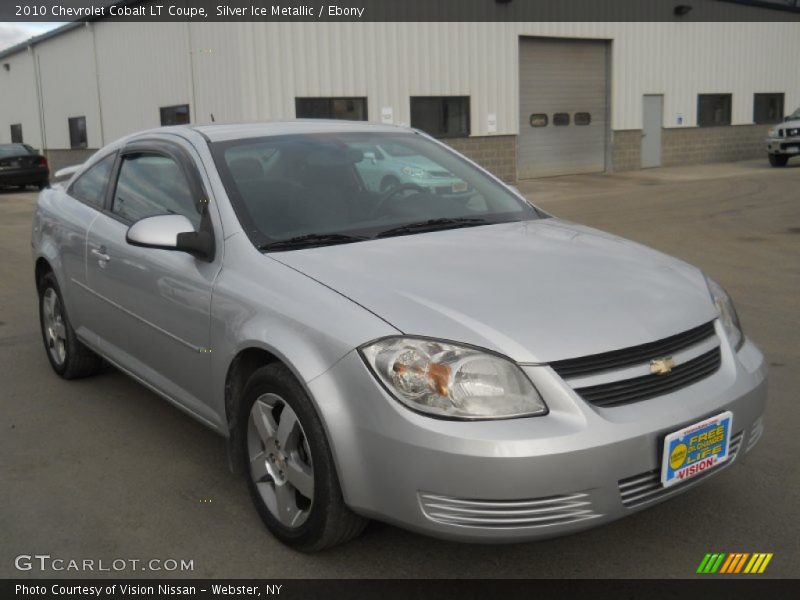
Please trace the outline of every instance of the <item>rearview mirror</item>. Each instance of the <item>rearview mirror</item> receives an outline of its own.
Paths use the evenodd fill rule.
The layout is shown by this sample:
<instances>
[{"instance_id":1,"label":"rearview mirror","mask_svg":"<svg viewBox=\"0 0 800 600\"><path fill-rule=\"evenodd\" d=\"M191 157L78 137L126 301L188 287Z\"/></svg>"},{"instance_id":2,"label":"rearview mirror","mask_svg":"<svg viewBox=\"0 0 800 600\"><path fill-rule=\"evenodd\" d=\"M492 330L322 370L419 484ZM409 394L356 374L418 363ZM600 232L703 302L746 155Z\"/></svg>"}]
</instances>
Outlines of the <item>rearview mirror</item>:
<instances>
[{"instance_id":1,"label":"rearview mirror","mask_svg":"<svg viewBox=\"0 0 800 600\"><path fill-rule=\"evenodd\" d=\"M209 232L197 232L189 219L182 215L159 215L142 219L133 224L126 233L126 242L132 245L142 247L167 250L183 251L202 259L209 260L213 259L213 238Z\"/></svg>"}]
</instances>

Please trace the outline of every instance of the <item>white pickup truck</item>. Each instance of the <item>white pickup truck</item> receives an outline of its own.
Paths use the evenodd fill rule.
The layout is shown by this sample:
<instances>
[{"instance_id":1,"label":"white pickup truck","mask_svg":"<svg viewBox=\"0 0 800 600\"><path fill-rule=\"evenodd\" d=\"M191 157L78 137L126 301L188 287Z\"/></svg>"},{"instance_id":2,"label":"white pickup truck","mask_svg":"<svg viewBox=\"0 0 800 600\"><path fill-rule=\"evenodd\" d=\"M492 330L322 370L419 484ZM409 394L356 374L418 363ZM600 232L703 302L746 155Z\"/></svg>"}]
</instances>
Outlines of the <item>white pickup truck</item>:
<instances>
[{"instance_id":1,"label":"white pickup truck","mask_svg":"<svg viewBox=\"0 0 800 600\"><path fill-rule=\"evenodd\" d=\"M768 157L770 165L774 167L782 167L786 165L789 158L793 156L800 156L800 107L790 115L786 117L784 122L774 126L768 131L767 146Z\"/></svg>"}]
</instances>

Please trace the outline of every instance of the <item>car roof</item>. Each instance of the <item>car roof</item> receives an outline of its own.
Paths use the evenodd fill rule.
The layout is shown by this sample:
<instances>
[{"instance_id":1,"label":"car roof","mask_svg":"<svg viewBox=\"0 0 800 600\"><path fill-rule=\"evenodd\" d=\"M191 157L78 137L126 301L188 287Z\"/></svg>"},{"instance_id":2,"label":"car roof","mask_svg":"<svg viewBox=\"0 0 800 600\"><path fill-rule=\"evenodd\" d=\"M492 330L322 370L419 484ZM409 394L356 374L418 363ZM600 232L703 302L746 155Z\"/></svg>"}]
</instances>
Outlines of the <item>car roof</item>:
<instances>
[{"instance_id":1,"label":"car roof","mask_svg":"<svg viewBox=\"0 0 800 600\"><path fill-rule=\"evenodd\" d=\"M299 119L290 121L262 122L226 124L217 124L194 126L189 125L184 127L197 131L213 142L239 139L298 134L335 133L368 132L412 132L412 129L391 125L386 125L355 121L307 119Z\"/></svg>"}]
</instances>

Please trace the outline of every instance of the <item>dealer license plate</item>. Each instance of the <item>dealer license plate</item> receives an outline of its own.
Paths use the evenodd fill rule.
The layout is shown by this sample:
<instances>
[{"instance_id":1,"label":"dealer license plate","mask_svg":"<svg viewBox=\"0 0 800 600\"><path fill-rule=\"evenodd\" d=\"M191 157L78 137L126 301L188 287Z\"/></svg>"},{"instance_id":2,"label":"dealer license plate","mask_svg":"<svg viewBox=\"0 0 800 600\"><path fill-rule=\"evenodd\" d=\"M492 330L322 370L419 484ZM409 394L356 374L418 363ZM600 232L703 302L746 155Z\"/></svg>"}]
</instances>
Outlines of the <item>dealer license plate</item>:
<instances>
[{"instance_id":1,"label":"dealer license plate","mask_svg":"<svg viewBox=\"0 0 800 600\"><path fill-rule=\"evenodd\" d=\"M728 460L732 421L732 413L728 411L667 435L664 442L661 475L662 484L667 487L689 480Z\"/></svg>"},{"instance_id":2,"label":"dealer license plate","mask_svg":"<svg viewBox=\"0 0 800 600\"><path fill-rule=\"evenodd\" d=\"M467 191L467 184L464 182L455 182L457 183L453 183L451 188L453 193L459 193Z\"/></svg>"}]
</instances>

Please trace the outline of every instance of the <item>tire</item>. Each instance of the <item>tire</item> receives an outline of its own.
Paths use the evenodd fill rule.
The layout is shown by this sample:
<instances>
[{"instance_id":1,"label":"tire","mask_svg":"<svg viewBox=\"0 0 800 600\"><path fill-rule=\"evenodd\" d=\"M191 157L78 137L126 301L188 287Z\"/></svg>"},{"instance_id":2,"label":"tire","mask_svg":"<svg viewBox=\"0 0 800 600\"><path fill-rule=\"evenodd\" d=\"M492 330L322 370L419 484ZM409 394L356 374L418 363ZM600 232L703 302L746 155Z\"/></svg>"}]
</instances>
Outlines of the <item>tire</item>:
<instances>
[{"instance_id":1,"label":"tire","mask_svg":"<svg viewBox=\"0 0 800 600\"><path fill-rule=\"evenodd\" d=\"M249 379L243 391L239 435L248 487L257 510L269 531L284 544L302 552L316 552L348 541L360 535L368 521L355 514L345 505L329 445L320 419L310 399L288 369L280 364L271 364L257 370Z\"/></svg>"},{"instance_id":2,"label":"tire","mask_svg":"<svg viewBox=\"0 0 800 600\"><path fill-rule=\"evenodd\" d=\"M769 163L773 167L782 167L786 166L787 162L788 162L789 156L784 154L768 154Z\"/></svg>"},{"instance_id":3,"label":"tire","mask_svg":"<svg viewBox=\"0 0 800 600\"><path fill-rule=\"evenodd\" d=\"M45 352L54 371L61 377L68 380L85 377L95 374L101 366L102 360L78 340L68 318L61 293L54 275L50 272L44 275L38 283L40 324Z\"/></svg>"},{"instance_id":4,"label":"tire","mask_svg":"<svg viewBox=\"0 0 800 600\"><path fill-rule=\"evenodd\" d=\"M385 176L381 182L380 187L380 192L385 192L392 188L397 187L400 183L399 179L393 176Z\"/></svg>"},{"instance_id":5,"label":"tire","mask_svg":"<svg viewBox=\"0 0 800 600\"><path fill-rule=\"evenodd\" d=\"M48 182L44 181L45 182L39 182L37 185L37 189L40 191L44 189L48 186Z\"/></svg>"}]
</instances>

